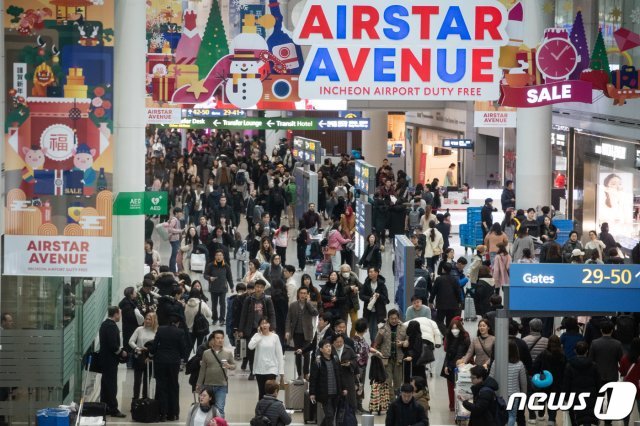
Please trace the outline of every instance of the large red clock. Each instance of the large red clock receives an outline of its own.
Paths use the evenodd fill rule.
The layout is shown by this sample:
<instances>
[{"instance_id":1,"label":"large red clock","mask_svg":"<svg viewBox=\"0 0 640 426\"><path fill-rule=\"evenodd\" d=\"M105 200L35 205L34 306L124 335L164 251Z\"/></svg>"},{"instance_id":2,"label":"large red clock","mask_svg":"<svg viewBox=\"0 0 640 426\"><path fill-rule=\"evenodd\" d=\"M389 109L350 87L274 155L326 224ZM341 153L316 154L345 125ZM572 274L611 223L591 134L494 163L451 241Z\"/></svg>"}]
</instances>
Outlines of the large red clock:
<instances>
[{"instance_id":1,"label":"large red clock","mask_svg":"<svg viewBox=\"0 0 640 426\"><path fill-rule=\"evenodd\" d=\"M549 38L542 43L539 48L536 56L538 69L545 79L545 81L559 81L567 79L575 69L580 59L576 49L568 39L564 38Z\"/></svg>"}]
</instances>

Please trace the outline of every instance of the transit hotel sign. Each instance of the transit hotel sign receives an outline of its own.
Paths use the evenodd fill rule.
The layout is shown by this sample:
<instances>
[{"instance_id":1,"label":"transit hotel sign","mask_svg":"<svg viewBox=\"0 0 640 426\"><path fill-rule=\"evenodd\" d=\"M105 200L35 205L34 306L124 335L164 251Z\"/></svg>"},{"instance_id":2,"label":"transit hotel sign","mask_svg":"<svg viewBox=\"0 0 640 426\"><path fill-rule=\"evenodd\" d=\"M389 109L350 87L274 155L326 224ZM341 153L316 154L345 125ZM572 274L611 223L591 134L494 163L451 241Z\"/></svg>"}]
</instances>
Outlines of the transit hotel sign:
<instances>
[{"instance_id":1,"label":"transit hotel sign","mask_svg":"<svg viewBox=\"0 0 640 426\"><path fill-rule=\"evenodd\" d=\"M299 93L302 98L319 99L377 100L498 100L501 74L498 64L500 49L509 40L506 33L507 15L505 7L497 0L468 1L464 0L419 0L409 3L393 0L368 1L362 0L347 0L339 2L328 2L324 0L308 0L294 33L294 40L297 44L312 45L299 79Z\"/></svg>"}]
</instances>

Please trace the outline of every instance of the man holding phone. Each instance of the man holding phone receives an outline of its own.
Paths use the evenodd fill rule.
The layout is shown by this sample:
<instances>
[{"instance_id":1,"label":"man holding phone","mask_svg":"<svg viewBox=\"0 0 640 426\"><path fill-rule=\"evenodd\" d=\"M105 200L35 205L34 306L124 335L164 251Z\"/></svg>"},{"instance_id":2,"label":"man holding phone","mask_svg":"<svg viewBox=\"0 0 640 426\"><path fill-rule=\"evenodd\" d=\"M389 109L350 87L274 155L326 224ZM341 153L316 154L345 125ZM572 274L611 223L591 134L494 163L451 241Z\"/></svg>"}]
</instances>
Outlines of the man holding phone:
<instances>
[{"instance_id":1,"label":"man holding phone","mask_svg":"<svg viewBox=\"0 0 640 426\"><path fill-rule=\"evenodd\" d=\"M208 338L208 343L209 349L203 353L201 363L197 384L197 392L201 392L204 386L211 388L215 396L215 406L221 417L224 417L224 411L228 389L228 381L227 370L234 370L236 366L233 354L223 348L225 336L223 330L214 330Z\"/></svg>"}]
</instances>

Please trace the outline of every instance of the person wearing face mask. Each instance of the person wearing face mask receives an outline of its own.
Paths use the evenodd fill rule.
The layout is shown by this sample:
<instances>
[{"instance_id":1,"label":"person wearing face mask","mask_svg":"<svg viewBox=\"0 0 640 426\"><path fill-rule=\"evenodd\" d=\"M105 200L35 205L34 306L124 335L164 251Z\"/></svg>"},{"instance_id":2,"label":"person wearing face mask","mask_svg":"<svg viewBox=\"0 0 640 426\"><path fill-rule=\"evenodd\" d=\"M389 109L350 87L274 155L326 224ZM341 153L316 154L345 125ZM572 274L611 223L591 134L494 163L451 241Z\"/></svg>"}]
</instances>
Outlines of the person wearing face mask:
<instances>
[{"instance_id":1,"label":"person wearing face mask","mask_svg":"<svg viewBox=\"0 0 640 426\"><path fill-rule=\"evenodd\" d=\"M444 339L445 357L441 373L441 376L447 379L447 386L449 402L449 409L452 413L455 408L455 396L454 392L455 384L455 369L458 361L464 357L470 345L470 338L464 327L463 320L459 317L455 317L450 324Z\"/></svg>"},{"instance_id":2,"label":"person wearing face mask","mask_svg":"<svg viewBox=\"0 0 640 426\"><path fill-rule=\"evenodd\" d=\"M339 279L338 272L332 271L329 275L327 282L322 288L320 292L322 298L323 310L332 314L333 318L343 318L346 312L345 306L346 304L346 298L343 286Z\"/></svg>"},{"instance_id":3,"label":"person wearing face mask","mask_svg":"<svg viewBox=\"0 0 640 426\"><path fill-rule=\"evenodd\" d=\"M345 294L347 296L346 301L346 305L345 316L341 319L347 321L347 314L351 321L351 329L349 335L352 339L355 334L355 323L358 319L358 315L360 308L359 297L359 293L362 288L362 285L358 279L357 275L351 271L351 266L345 263L340 268L340 277L342 281Z\"/></svg>"}]
</instances>

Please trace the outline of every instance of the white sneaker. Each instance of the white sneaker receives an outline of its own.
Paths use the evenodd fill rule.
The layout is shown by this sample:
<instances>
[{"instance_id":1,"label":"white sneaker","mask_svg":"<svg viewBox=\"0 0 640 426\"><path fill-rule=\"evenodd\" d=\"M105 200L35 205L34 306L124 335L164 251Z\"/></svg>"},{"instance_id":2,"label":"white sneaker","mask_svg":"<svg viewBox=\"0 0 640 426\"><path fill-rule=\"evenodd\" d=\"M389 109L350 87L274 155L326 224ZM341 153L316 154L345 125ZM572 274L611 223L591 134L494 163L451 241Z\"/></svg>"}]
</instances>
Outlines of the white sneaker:
<instances>
[{"instance_id":1,"label":"white sneaker","mask_svg":"<svg viewBox=\"0 0 640 426\"><path fill-rule=\"evenodd\" d=\"M527 423L529 424L533 424L533 425L537 424L537 419L529 419Z\"/></svg>"}]
</instances>

